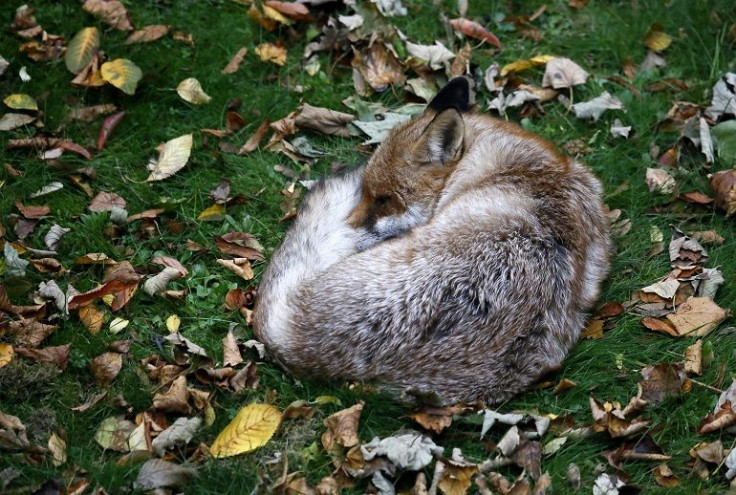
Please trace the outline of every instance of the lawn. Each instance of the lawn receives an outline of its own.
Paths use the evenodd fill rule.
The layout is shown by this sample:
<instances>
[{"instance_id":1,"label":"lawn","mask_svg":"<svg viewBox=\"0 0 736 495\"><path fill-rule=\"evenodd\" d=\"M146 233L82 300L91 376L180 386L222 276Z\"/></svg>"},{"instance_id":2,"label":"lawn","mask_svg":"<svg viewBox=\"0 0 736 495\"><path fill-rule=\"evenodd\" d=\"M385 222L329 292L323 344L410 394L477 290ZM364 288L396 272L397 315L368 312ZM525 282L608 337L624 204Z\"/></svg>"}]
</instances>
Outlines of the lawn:
<instances>
[{"instance_id":1,"label":"lawn","mask_svg":"<svg viewBox=\"0 0 736 495\"><path fill-rule=\"evenodd\" d=\"M466 2L405 0L407 15L383 16L370 3L309 5L310 18L294 20L244 0L162 0L123 2L133 27L166 25L166 34L151 42L125 43L132 31L111 26L110 14L90 14L79 1L36 1L34 17L44 32L64 39L43 42L27 16L14 23L21 1L12 0L1 7L0 55L10 64L0 76L1 114L22 114L25 124L0 132L0 233L5 255L0 261L0 493L34 493L45 483L45 493L119 493L146 488L134 484L145 461L158 457L196 470L197 475L175 489L185 493L307 493L328 475L344 485L344 494L371 491L371 476L351 480L343 468L348 445L328 453L323 445L324 419L364 400L357 433L361 444L412 429L429 435L445 454L422 469L431 484L437 462L445 463L457 447L474 472L478 463L495 492L506 493L495 471L513 484L525 468L524 481L549 472L552 493L572 493L571 464L579 469L581 491L589 493L603 472L645 492L713 493L728 489L723 457L736 440L726 427L698 433L701 423L736 376L736 341L728 318L703 338L703 372L686 374L677 364L699 337L674 337L650 330L641 321L677 310L688 294L681 292L661 314L636 309L666 300L639 291L671 273L668 246L673 226L687 232L715 231L723 240L702 243L709 257L696 259L697 269L719 267L725 281L713 299L724 311L736 312L736 226L720 206L727 198L710 187L709 175L736 166L736 132L727 123L734 115L707 115L716 82L726 73L736 72L736 12L730 0L534 1L472 1ZM541 439L523 440L515 458L491 469L482 462L496 458L508 426L495 426L481 439L482 416L466 411L440 432L427 431L410 416L414 412L367 384L300 381L258 354L248 322L251 297L271 253L278 247L308 181L364 163L373 148L356 126L340 124L336 135L311 130L286 118L303 104L345 112L364 122L411 111L453 71L475 78L479 111L485 112L497 95L486 84L489 66L499 64L495 79L508 97L522 85L542 86L544 62L504 73L505 65L545 55L569 58L590 74L583 83L506 110L502 116L556 143L565 152L587 163L604 183L606 205L620 213L613 228L616 251L600 304L608 303L559 370L536 389L493 409L548 417L553 425ZM217 436L246 404L269 404L282 412L292 404L273 437L260 449L233 457L212 459L207 452ZM59 47L73 47L75 35L85 28L96 28L100 41L76 59L83 66L98 52L100 63L126 59L140 69L140 81L126 71L122 89L91 74L77 84ZM643 388L666 393L621 421L644 425L629 436L616 438L610 412L636 395L643 368L661 364ZM148 180L150 162L167 162L156 146L189 134L193 139L185 166L161 180ZM371 91L372 71L351 48L367 53L372 30L396 66L384 73L390 84ZM201 418L192 436L153 454L150 440L178 418ZM422 45L442 44L467 63L440 62L434 70L411 54L407 42ZM594 121L579 118L568 105L589 101L606 91L621 102ZM477 22L500 39L502 47L454 31L447 20L461 17ZM365 23L347 35L345 26L332 37L319 37L328 20L358 12ZM700 150L699 118L719 137L712 164ZM197 78L210 101L185 101L176 89L187 78ZM93 293L67 310L69 286L84 294L105 283L108 295ZM418 476L409 470L390 478L407 494ZM102 122L124 110L124 115L98 148ZM441 493L478 493L458 481L440 486ZM46 242L54 224L69 230L52 250ZM262 59L264 50L286 49L284 65ZM222 71L241 47L248 51L232 74ZM302 59L308 43L328 39L311 60ZM62 301L42 295L52 280L61 289ZM632 128L627 138L612 135L614 121ZM115 105L86 116L72 111L97 105ZM180 377L184 402L172 400L175 377ZM138 426L137 454L130 454L130 431ZM656 187L647 185L647 170L667 183ZM147 282L164 271L171 277L154 288ZM245 362L232 361L222 353L235 347ZM603 416L594 422L591 397L599 401ZM55 182L64 187L37 197L33 194ZM736 423L736 416L724 408L724 426ZM355 88L353 66L363 75L363 87ZM170 343L178 335L202 348ZM254 136L259 128L269 131L256 147ZM28 95L38 108L21 101L11 95ZM665 460L673 475L663 478L660 466ZM414 94L406 89L403 79L416 80ZM696 452L702 441L715 453ZM514 493L528 493L520 481ZM238 266L219 261L240 259Z\"/></svg>"}]
</instances>

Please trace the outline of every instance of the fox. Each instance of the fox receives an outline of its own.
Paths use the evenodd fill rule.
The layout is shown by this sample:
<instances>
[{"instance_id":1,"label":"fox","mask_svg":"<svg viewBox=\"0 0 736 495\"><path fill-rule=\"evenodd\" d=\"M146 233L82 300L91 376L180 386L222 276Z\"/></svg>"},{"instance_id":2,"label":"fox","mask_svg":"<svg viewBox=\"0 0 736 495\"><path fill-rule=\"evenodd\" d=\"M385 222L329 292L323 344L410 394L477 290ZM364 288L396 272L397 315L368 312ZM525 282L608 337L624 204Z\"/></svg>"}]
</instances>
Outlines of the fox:
<instances>
[{"instance_id":1,"label":"fox","mask_svg":"<svg viewBox=\"0 0 736 495\"><path fill-rule=\"evenodd\" d=\"M392 129L363 167L319 182L306 196L279 249L275 251L261 279L253 315L254 334L286 372L313 379L334 379L372 383L404 402L436 405L501 403L529 389L546 373L557 370L579 337L610 267L611 247L608 222L604 213L601 183L585 165L560 153L552 143L510 122L478 113L473 100L472 80L462 76L447 83L417 117Z\"/></svg>"}]
</instances>

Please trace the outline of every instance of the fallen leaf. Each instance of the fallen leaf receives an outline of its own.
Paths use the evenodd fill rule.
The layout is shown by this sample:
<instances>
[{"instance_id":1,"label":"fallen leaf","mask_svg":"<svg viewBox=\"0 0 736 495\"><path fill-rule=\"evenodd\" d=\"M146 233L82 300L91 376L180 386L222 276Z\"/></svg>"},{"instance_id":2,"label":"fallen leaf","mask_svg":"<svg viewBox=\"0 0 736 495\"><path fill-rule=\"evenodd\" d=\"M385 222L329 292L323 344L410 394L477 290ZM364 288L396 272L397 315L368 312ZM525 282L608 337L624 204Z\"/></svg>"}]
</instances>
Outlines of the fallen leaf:
<instances>
[{"instance_id":1,"label":"fallen leaf","mask_svg":"<svg viewBox=\"0 0 736 495\"><path fill-rule=\"evenodd\" d=\"M21 347L16 347L15 351L17 354L34 361L55 365L60 370L66 370L68 365L71 343L60 346L47 347L42 349L37 349Z\"/></svg>"},{"instance_id":2,"label":"fallen leaf","mask_svg":"<svg viewBox=\"0 0 736 495\"><path fill-rule=\"evenodd\" d=\"M154 276L149 278L144 282L143 287L144 292L145 292L151 296L153 296L166 290L169 283L174 280L182 278L184 276L178 268L167 267Z\"/></svg>"},{"instance_id":3,"label":"fallen leaf","mask_svg":"<svg viewBox=\"0 0 736 495\"><path fill-rule=\"evenodd\" d=\"M104 192L100 192L93 198L88 207L89 210L95 212L108 211L112 211L115 209L125 209L126 205L126 200L116 193Z\"/></svg>"},{"instance_id":4,"label":"fallen leaf","mask_svg":"<svg viewBox=\"0 0 736 495\"><path fill-rule=\"evenodd\" d=\"M323 422L327 429L321 438L322 444L327 452L332 452L341 448L349 448L359 444L358 431L358 426L364 403L361 401L353 406L333 414L327 418Z\"/></svg>"},{"instance_id":5,"label":"fallen leaf","mask_svg":"<svg viewBox=\"0 0 736 495\"><path fill-rule=\"evenodd\" d=\"M190 414L191 408L188 402L187 383L186 377L182 375L177 377L166 391L156 393L153 398L153 407L164 412L176 413L185 415Z\"/></svg>"},{"instance_id":6,"label":"fallen leaf","mask_svg":"<svg viewBox=\"0 0 736 495\"><path fill-rule=\"evenodd\" d=\"M130 321L120 317L116 317L111 321L109 325L109 329L112 334L116 334L122 332L129 325Z\"/></svg>"},{"instance_id":7,"label":"fallen leaf","mask_svg":"<svg viewBox=\"0 0 736 495\"><path fill-rule=\"evenodd\" d=\"M300 114L295 119L295 125L301 129L309 129L329 135L335 135L347 138L350 134L347 125L356 118L352 115L328 109L327 108L315 107L305 103L302 107Z\"/></svg>"},{"instance_id":8,"label":"fallen leaf","mask_svg":"<svg viewBox=\"0 0 736 495\"><path fill-rule=\"evenodd\" d=\"M639 382L641 389L640 398L649 402L657 403L671 397L675 397L689 392L692 386L692 382L687 378L684 367L682 363L661 363L654 366L648 366L640 370L644 380Z\"/></svg>"},{"instance_id":9,"label":"fallen leaf","mask_svg":"<svg viewBox=\"0 0 736 495\"><path fill-rule=\"evenodd\" d=\"M238 342L231 329L229 330L227 335L223 339L223 364L226 366L236 366L244 361L238 348Z\"/></svg>"},{"instance_id":10,"label":"fallen leaf","mask_svg":"<svg viewBox=\"0 0 736 495\"><path fill-rule=\"evenodd\" d=\"M188 161L193 143L193 134L187 134L171 140L158 147L160 153L159 158L155 164L149 166L150 174L146 181L156 181L165 179L173 175L184 167Z\"/></svg>"},{"instance_id":11,"label":"fallen leaf","mask_svg":"<svg viewBox=\"0 0 736 495\"><path fill-rule=\"evenodd\" d=\"M444 449L436 445L429 437L414 432L410 432L382 439L376 438L360 447L363 456L366 461L370 461L379 456L386 457L396 468L408 471L420 471L429 465L433 460L435 455L442 455Z\"/></svg>"},{"instance_id":12,"label":"fallen leaf","mask_svg":"<svg viewBox=\"0 0 736 495\"><path fill-rule=\"evenodd\" d=\"M273 0L266 0L265 5L279 12L288 18L300 21L308 21L312 19L308 8L304 3L296 2L284 2Z\"/></svg>"},{"instance_id":13,"label":"fallen leaf","mask_svg":"<svg viewBox=\"0 0 736 495\"><path fill-rule=\"evenodd\" d=\"M694 336L703 337L709 333L728 316L728 313L717 305L711 299L703 297L691 297L679 306L674 314L667 315L666 317L672 324L680 336Z\"/></svg>"},{"instance_id":14,"label":"fallen leaf","mask_svg":"<svg viewBox=\"0 0 736 495\"><path fill-rule=\"evenodd\" d=\"M701 435L720 430L736 424L736 412L733 411L731 401L727 400L721 404L716 406L717 410L715 413L711 412L703 419L698 429L698 433Z\"/></svg>"},{"instance_id":15,"label":"fallen leaf","mask_svg":"<svg viewBox=\"0 0 736 495\"><path fill-rule=\"evenodd\" d=\"M282 414L276 407L265 404L249 404L241 409L234 419L222 430L210 448L211 455L216 458L228 457L252 451L264 445L269 441L280 425Z\"/></svg>"},{"instance_id":16,"label":"fallen leaf","mask_svg":"<svg viewBox=\"0 0 736 495\"><path fill-rule=\"evenodd\" d=\"M455 54L449 50L439 41L435 41L435 45L421 45L412 43L407 40L406 45L407 51L413 56L426 62L433 70L441 70L445 65L445 63L455 58Z\"/></svg>"},{"instance_id":17,"label":"fallen leaf","mask_svg":"<svg viewBox=\"0 0 736 495\"><path fill-rule=\"evenodd\" d=\"M377 144L383 141L393 128L402 123L409 121L411 116L392 112L383 113L383 120L371 121L364 121L356 120L352 123L371 138L363 143L365 145Z\"/></svg>"},{"instance_id":18,"label":"fallen leaf","mask_svg":"<svg viewBox=\"0 0 736 495\"><path fill-rule=\"evenodd\" d=\"M97 149L101 151L104 147L109 136L117 126L125 115L126 114L125 110L112 115L108 117L104 120L99 132L97 144Z\"/></svg>"},{"instance_id":19,"label":"fallen leaf","mask_svg":"<svg viewBox=\"0 0 736 495\"><path fill-rule=\"evenodd\" d=\"M563 57L564 58L553 58L547 62L545 72L542 83L542 87L552 87L556 89L567 88L583 84L587 81L589 74L577 64L571 60ZM608 98L611 98L606 91L600 98L604 95L608 95ZM580 118L587 118L578 116L576 111L576 115ZM596 116L593 120L597 120Z\"/></svg>"},{"instance_id":20,"label":"fallen leaf","mask_svg":"<svg viewBox=\"0 0 736 495\"><path fill-rule=\"evenodd\" d=\"M223 74L232 74L236 72L239 68L244 58L248 51L246 47L241 47L238 51L228 63L225 68L220 72Z\"/></svg>"},{"instance_id":21,"label":"fallen leaf","mask_svg":"<svg viewBox=\"0 0 736 495\"><path fill-rule=\"evenodd\" d=\"M67 460L67 442L59 436L56 432L52 432L48 441L48 448L52 455L52 464L57 467L63 465Z\"/></svg>"},{"instance_id":22,"label":"fallen leaf","mask_svg":"<svg viewBox=\"0 0 736 495\"><path fill-rule=\"evenodd\" d=\"M92 359L90 366L90 372L97 385L102 387L110 385L114 380L122 369L123 362L121 354L114 352L106 352Z\"/></svg>"},{"instance_id":23,"label":"fallen leaf","mask_svg":"<svg viewBox=\"0 0 736 495\"><path fill-rule=\"evenodd\" d=\"M280 43L275 44L273 43L262 43L255 48L255 52L263 62L271 62L282 67L286 62L287 56L287 49Z\"/></svg>"},{"instance_id":24,"label":"fallen leaf","mask_svg":"<svg viewBox=\"0 0 736 495\"><path fill-rule=\"evenodd\" d=\"M684 369L686 373L693 373L701 376L703 372L703 358L702 360L703 343L702 339L698 339L695 343L687 347L684 356Z\"/></svg>"},{"instance_id":25,"label":"fallen leaf","mask_svg":"<svg viewBox=\"0 0 736 495\"><path fill-rule=\"evenodd\" d=\"M119 58L112 61L103 63L100 69L102 77L114 86L129 95L133 95L142 76L142 72L140 68L130 60Z\"/></svg>"},{"instance_id":26,"label":"fallen leaf","mask_svg":"<svg viewBox=\"0 0 736 495\"><path fill-rule=\"evenodd\" d=\"M483 26L476 22L465 18L449 19L449 24L453 29L466 35L467 36L489 42L491 44L499 48L503 48L500 40L495 35L484 28Z\"/></svg>"},{"instance_id":27,"label":"fallen leaf","mask_svg":"<svg viewBox=\"0 0 736 495\"><path fill-rule=\"evenodd\" d=\"M174 423L159 434L152 442L153 452L162 457L166 450L186 446L193 438L202 425L202 419L197 417L190 418L182 417L177 419Z\"/></svg>"},{"instance_id":28,"label":"fallen leaf","mask_svg":"<svg viewBox=\"0 0 736 495\"><path fill-rule=\"evenodd\" d=\"M706 116L714 120L718 120L723 115L736 115L736 73L729 72L722 76L713 87L713 94L711 104L705 111Z\"/></svg>"},{"instance_id":29,"label":"fallen leaf","mask_svg":"<svg viewBox=\"0 0 736 495\"><path fill-rule=\"evenodd\" d=\"M176 464L160 459L150 459L143 464L133 485L136 490L147 491L161 491L165 488L169 488L186 487L197 475L197 471L192 467Z\"/></svg>"},{"instance_id":30,"label":"fallen leaf","mask_svg":"<svg viewBox=\"0 0 736 495\"><path fill-rule=\"evenodd\" d=\"M215 203L201 212L196 219L203 221L207 221L218 222L223 220L225 215L226 209L225 205L220 203Z\"/></svg>"},{"instance_id":31,"label":"fallen leaf","mask_svg":"<svg viewBox=\"0 0 736 495\"><path fill-rule=\"evenodd\" d=\"M713 174L710 178L710 184L715 194L715 205L726 212L727 218L736 213L736 168L722 171Z\"/></svg>"},{"instance_id":32,"label":"fallen leaf","mask_svg":"<svg viewBox=\"0 0 736 495\"><path fill-rule=\"evenodd\" d=\"M181 324L181 318L175 314L171 314L166 320L166 326L168 331L172 333L178 332Z\"/></svg>"},{"instance_id":33,"label":"fallen leaf","mask_svg":"<svg viewBox=\"0 0 736 495\"><path fill-rule=\"evenodd\" d=\"M168 34L169 26L163 25L149 25L135 31L126 39L125 44L139 43L156 41L157 40Z\"/></svg>"},{"instance_id":34,"label":"fallen leaf","mask_svg":"<svg viewBox=\"0 0 736 495\"><path fill-rule=\"evenodd\" d=\"M80 30L72 39L69 43L64 58L67 69L74 74L78 74L90 63L100 47L100 36L97 27L87 27Z\"/></svg>"},{"instance_id":35,"label":"fallen leaf","mask_svg":"<svg viewBox=\"0 0 736 495\"><path fill-rule=\"evenodd\" d=\"M672 44L672 38L661 30L660 26L654 25L648 32L644 39L645 46L651 50L657 52L661 52L667 49Z\"/></svg>"},{"instance_id":36,"label":"fallen leaf","mask_svg":"<svg viewBox=\"0 0 736 495\"><path fill-rule=\"evenodd\" d=\"M0 449L7 450L23 450L30 446L27 436L26 428L18 417L0 412Z\"/></svg>"},{"instance_id":37,"label":"fallen leaf","mask_svg":"<svg viewBox=\"0 0 736 495\"><path fill-rule=\"evenodd\" d=\"M652 472L656 482L661 486L668 488L673 488L679 484L680 480L673 472L666 463L662 463L654 468Z\"/></svg>"},{"instance_id":38,"label":"fallen leaf","mask_svg":"<svg viewBox=\"0 0 736 495\"><path fill-rule=\"evenodd\" d=\"M468 409L461 405L453 405L455 406L439 407L424 406L418 411L409 415L409 416L426 429L439 433L452 424L453 415L463 413Z\"/></svg>"},{"instance_id":39,"label":"fallen leaf","mask_svg":"<svg viewBox=\"0 0 736 495\"><path fill-rule=\"evenodd\" d=\"M596 319L591 319L581 333L580 338L591 339L599 339L603 337L603 321Z\"/></svg>"},{"instance_id":40,"label":"fallen leaf","mask_svg":"<svg viewBox=\"0 0 736 495\"><path fill-rule=\"evenodd\" d=\"M4 367L12 361L15 353L14 349L12 345L7 343L0 343L0 368Z\"/></svg>"},{"instance_id":41,"label":"fallen leaf","mask_svg":"<svg viewBox=\"0 0 736 495\"><path fill-rule=\"evenodd\" d=\"M611 95L605 90L601 95L589 101L575 104L572 107L576 117L582 119L589 119L596 122L606 110L618 110L623 109L623 104L618 98Z\"/></svg>"},{"instance_id":42,"label":"fallen leaf","mask_svg":"<svg viewBox=\"0 0 736 495\"><path fill-rule=\"evenodd\" d=\"M371 45L358 50L353 46L353 59L351 63L352 67L358 71L363 80L367 82L373 90L380 92L385 91L389 86L394 84L403 85L406 79L400 63L395 56L392 51L386 49L383 43L377 42Z\"/></svg>"},{"instance_id":43,"label":"fallen leaf","mask_svg":"<svg viewBox=\"0 0 736 495\"><path fill-rule=\"evenodd\" d=\"M53 224L50 229L44 237L44 243L50 250L55 251L58 249L61 239L64 235L71 231L71 229L62 227L57 224Z\"/></svg>"},{"instance_id":44,"label":"fallen leaf","mask_svg":"<svg viewBox=\"0 0 736 495\"><path fill-rule=\"evenodd\" d=\"M83 7L85 11L99 18L114 28L121 30L134 30L133 26L130 21L128 13L121 1L117 0L85 0Z\"/></svg>"},{"instance_id":45,"label":"fallen leaf","mask_svg":"<svg viewBox=\"0 0 736 495\"><path fill-rule=\"evenodd\" d=\"M37 117L29 115L16 113L8 113L0 117L0 131L8 131L16 129L25 126L29 125L35 121Z\"/></svg>"},{"instance_id":46,"label":"fallen leaf","mask_svg":"<svg viewBox=\"0 0 736 495\"><path fill-rule=\"evenodd\" d=\"M21 318L23 319L8 322L7 328L14 337L14 341L17 353L17 346L24 346L34 348L38 347L48 336L56 330L57 326L45 324L35 320ZM4 245L8 246L9 242Z\"/></svg>"},{"instance_id":47,"label":"fallen leaf","mask_svg":"<svg viewBox=\"0 0 736 495\"><path fill-rule=\"evenodd\" d=\"M232 260L216 259L217 263L234 273L245 280L251 280L256 276L247 258L236 258Z\"/></svg>"},{"instance_id":48,"label":"fallen leaf","mask_svg":"<svg viewBox=\"0 0 736 495\"><path fill-rule=\"evenodd\" d=\"M246 258L250 260L261 261L265 259L263 253L263 247L257 239L252 234L241 232L231 232L215 238L215 244L222 252L228 254L241 258Z\"/></svg>"},{"instance_id":49,"label":"fallen leaf","mask_svg":"<svg viewBox=\"0 0 736 495\"><path fill-rule=\"evenodd\" d=\"M9 107L13 109L20 110L31 110L36 111L38 110L38 106L35 100L30 96L26 94L12 94L4 98L3 102Z\"/></svg>"},{"instance_id":50,"label":"fallen leaf","mask_svg":"<svg viewBox=\"0 0 736 495\"><path fill-rule=\"evenodd\" d=\"M666 170L657 168L647 168L646 173L646 182L650 192L656 192L662 194L671 194L674 190L676 184L674 179Z\"/></svg>"},{"instance_id":51,"label":"fallen leaf","mask_svg":"<svg viewBox=\"0 0 736 495\"><path fill-rule=\"evenodd\" d=\"M128 442L128 438L136 427L134 423L124 418L124 416L114 416L107 418L101 422L94 436L96 442L105 450L111 450L119 452L129 452Z\"/></svg>"},{"instance_id":52,"label":"fallen leaf","mask_svg":"<svg viewBox=\"0 0 736 495\"><path fill-rule=\"evenodd\" d=\"M177 87L177 93L183 100L196 105L205 104L211 100L211 97L204 92L200 83L197 79L192 77L181 81Z\"/></svg>"}]
</instances>

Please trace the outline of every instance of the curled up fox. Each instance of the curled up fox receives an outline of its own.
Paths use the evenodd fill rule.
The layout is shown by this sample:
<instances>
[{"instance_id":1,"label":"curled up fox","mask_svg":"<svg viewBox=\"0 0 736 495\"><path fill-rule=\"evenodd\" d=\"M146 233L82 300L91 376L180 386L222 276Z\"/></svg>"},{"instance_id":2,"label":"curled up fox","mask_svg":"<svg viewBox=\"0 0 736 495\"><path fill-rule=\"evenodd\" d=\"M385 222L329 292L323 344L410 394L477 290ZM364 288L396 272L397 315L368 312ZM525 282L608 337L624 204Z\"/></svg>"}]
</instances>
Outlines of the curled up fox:
<instances>
[{"instance_id":1,"label":"curled up fox","mask_svg":"<svg viewBox=\"0 0 736 495\"><path fill-rule=\"evenodd\" d=\"M512 124L472 112L472 85L466 77L451 80L418 117L394 129L363 168L319 183L307 196L282 245L273 256L260 284L254 323L255 333L278 362L291 372L304 376L369 381L406 398L441 404L462 403L499 403L529 388L542 375L558 367L579 336L609 268L609 234L602 208L600 183L585 166L560 154L551 143Z\"/></svg>"}]
</instances>

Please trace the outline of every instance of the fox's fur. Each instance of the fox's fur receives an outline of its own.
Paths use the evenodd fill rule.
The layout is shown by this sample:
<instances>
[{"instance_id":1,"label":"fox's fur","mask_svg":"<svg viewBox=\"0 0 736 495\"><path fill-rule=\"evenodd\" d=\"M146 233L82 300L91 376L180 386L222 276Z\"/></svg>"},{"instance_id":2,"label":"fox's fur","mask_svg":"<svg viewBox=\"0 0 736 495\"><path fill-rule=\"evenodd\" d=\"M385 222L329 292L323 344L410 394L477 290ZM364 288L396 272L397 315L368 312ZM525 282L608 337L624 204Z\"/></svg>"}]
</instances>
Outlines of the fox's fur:
<instances>
[{"instance_id":1,"label":"fox's fur","mask_svg":"<svg viewBox=\"0 0 736 495\"><path fill-rule=\"evenodd\" d=\"M366 168L323 181L310 192L279 250L273 256L260 284L254 324L256 334L275 358L291 372L312 377L371 381L402 395L436 403L498 403L528 388L542 375L558 367L577 340L609 267L609 240L599 181L581 164L560 154L550 143L507 122L471 113L468 80L456 78L445 87L421 116L393 130L371 158Z\"/></svg>"}]
</instances>

